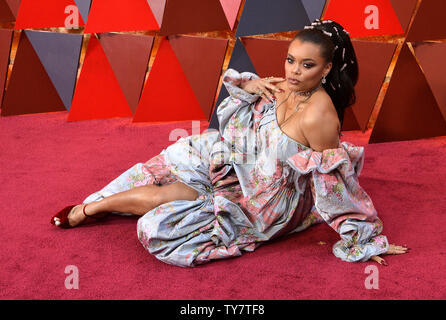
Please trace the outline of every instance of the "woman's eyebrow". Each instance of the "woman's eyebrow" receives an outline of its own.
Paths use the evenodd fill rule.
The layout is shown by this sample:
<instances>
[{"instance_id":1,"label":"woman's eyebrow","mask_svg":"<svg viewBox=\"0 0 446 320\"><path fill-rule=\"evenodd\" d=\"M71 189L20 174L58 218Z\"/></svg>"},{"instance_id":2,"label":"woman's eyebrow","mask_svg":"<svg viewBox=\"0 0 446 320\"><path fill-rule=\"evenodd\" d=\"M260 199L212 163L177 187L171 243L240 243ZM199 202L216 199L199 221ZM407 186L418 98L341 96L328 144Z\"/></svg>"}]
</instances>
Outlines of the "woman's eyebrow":
<instances>
[{"instance_id":1,"label":"woman's eyebrow","mask_svg":"<svg viewBox=\"0 0 446 320\"><path fill-rule=\"evenodd\" d=\"M302 61L311 61L315 62L316 61L310 58L307 58ZM292 57L292 55L288 53L288 57L289 56L294 59L295 59L293 55Z\"/></svg>"}]
</instances>

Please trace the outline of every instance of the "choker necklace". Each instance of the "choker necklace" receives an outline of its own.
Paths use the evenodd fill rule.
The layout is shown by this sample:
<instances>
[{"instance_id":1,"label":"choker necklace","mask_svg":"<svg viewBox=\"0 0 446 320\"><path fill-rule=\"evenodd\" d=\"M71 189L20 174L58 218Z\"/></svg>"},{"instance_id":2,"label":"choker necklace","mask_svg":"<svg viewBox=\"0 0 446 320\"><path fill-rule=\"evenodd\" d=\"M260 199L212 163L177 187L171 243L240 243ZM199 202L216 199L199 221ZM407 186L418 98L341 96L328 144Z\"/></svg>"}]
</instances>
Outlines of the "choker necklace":
<instances>
[{"instance_id":1,"label":"choker necklace","mask_svg":"<svg viewBox=\"0 0 446 320\"><path fill-rule=\"evenodd\" d=\"M313 89L308 91L294 91L295 94L298 95L307 97L310 96L317 90L321 87L322 87L322 83L319 83L319 85Z\"/></svg>"},{"instance_id":2,"label":"choker necklace","mask_svg":"<svg viewBox=\"0 0 446 320\"><path fill-rule=\"evenodd\" d=\"M295 111L286 119L279 125L278 123L279 128L283 127L284 123L288 121L296 112L300 110L300 105L302 102L306 102L313 94L313 93L321 87L322 87L322 83L319 83L319 85L313 89L309 91L295 91L294 93L297 95L305 96L306 98L298 103L296 106ZM280 105L287 101L292 92L290 92L285 100L280 103L275 109L277 110Z\"/></svg>"}]
</instances>

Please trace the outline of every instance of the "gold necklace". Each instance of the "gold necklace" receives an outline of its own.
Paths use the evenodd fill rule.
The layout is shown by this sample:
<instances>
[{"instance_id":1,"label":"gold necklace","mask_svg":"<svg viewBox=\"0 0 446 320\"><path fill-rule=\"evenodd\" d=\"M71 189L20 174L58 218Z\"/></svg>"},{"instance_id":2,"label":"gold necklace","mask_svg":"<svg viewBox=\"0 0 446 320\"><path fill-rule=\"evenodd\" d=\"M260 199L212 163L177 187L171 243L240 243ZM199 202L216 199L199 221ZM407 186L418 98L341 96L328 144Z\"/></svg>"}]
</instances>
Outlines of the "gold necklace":
<instances>
[{"instance_id":1,"label":"gold necklace","mask_svg":"<svg viewBox=\"0 0 446 320\"><path fill-rule=\"evenodd\" d=\"M284 123L288 121L296 112L300 110L300 105L302 102L306 102L313 94L315 91L319 89L322 85L322 83L320 83L317 87L310 91L304 92L295 92L296 95L302 95L306 96L306 98L298 103L294 112L284 121L279 125L280 129L284 124ZM287 101L289 97L293 92L291 91L285 100L284 100L276 107L276 111L285 101Z\"/></svg>"}]
</instances>

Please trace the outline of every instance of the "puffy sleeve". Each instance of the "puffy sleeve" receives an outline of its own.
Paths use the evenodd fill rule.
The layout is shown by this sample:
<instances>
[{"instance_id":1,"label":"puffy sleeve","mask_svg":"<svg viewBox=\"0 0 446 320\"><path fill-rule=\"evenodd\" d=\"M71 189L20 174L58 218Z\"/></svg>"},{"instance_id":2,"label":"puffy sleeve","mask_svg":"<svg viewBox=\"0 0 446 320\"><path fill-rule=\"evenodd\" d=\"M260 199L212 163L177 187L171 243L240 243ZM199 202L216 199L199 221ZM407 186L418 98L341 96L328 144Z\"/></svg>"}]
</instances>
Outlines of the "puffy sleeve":
<instances>
[{"instance_id":1,"label":"puffy sleeve","mask_svg":"<svg viewBox=\"0 0 446 320\"><path fill-rule=\"evenodd\" d=\"M378 218L377 213L370 198L358 183L358 179L364 163L364 148L355 146L347 142L342 142L339 148L325 150L321 152L314 151L310 148L297 153L286 160L300 175L310 175L311 183L311 189L316 209L322 218L335 230L340 234L341 240L335 243L332 250L335 256L347 262L367 261L372 256L386 253L389 247L387 237L380 234L383 228L382 221Z\"/></svg>"},{"instance_id":2,"label":"puffy sleeve","mask_svg":"<svg viewBox=\"0 0 446 320\"><path fill-rule=\"evenodd\" d=\"M257 101L260 96L256 94L251 94L241 89L240 85L247 81L261 78L257 75L250 72L244 72L240 73L233 69L229 68L224 73L222 81L229 94L229 96L223 100L217 108L217 115L219 122L219 128L222 136L229 120L234 113L241 108L250 105Z\"/></svg>"}]
</instances>

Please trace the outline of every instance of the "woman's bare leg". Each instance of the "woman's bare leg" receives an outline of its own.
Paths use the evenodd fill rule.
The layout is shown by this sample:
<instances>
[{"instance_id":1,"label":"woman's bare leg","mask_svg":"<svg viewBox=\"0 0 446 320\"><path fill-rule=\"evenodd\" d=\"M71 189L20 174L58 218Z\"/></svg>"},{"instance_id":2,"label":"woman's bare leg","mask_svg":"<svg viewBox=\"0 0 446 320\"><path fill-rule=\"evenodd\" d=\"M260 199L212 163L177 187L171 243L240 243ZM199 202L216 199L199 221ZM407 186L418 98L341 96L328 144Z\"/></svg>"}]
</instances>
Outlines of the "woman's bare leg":
<instances>
[{"instance_id":1,"label":"woman's bare leg","mask_svg":"<svg viewBox=\"0 0 446 320\"><path fill-rule=\"evenodd\" d=\"M86 215L94 215L103 212L118 212L129 213L137 215L143 215L154 208L164 203L176 200L195 200L198 196L198 192L194 189L180 182L175 182L171 184L162 186L150 185L136 187L129 190L114 194L99 201L90 202L85 209ZM75 226L79 224L86 219L82 211L85 204L80 204L73 208L68 216L70 225Z\"/></svg>"}]
</instances>

